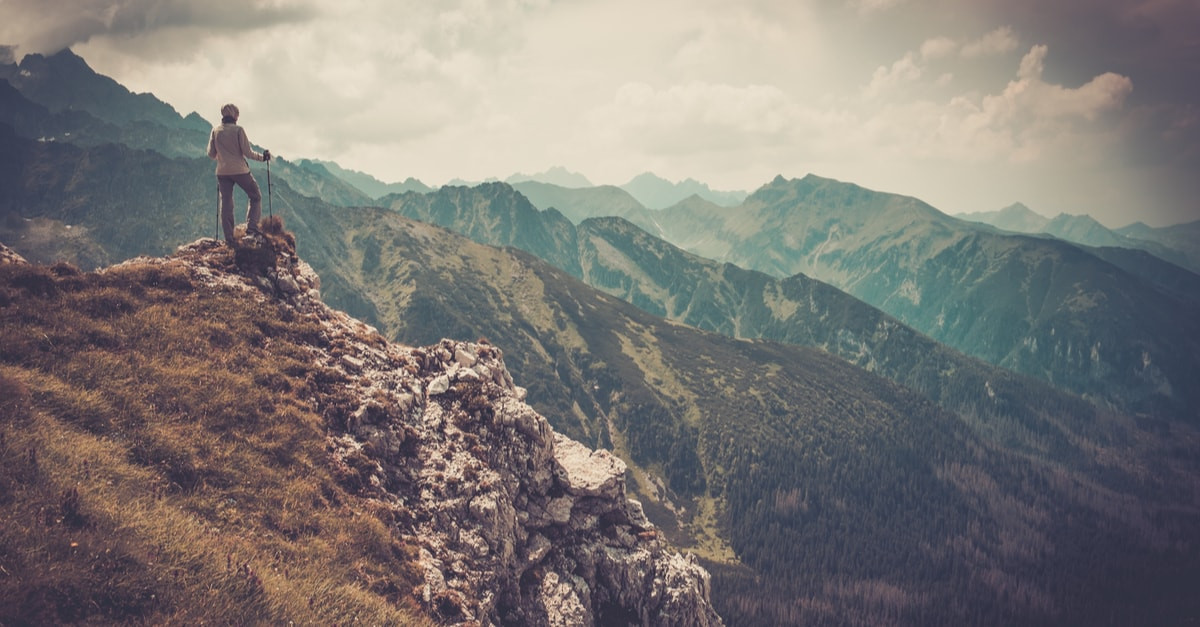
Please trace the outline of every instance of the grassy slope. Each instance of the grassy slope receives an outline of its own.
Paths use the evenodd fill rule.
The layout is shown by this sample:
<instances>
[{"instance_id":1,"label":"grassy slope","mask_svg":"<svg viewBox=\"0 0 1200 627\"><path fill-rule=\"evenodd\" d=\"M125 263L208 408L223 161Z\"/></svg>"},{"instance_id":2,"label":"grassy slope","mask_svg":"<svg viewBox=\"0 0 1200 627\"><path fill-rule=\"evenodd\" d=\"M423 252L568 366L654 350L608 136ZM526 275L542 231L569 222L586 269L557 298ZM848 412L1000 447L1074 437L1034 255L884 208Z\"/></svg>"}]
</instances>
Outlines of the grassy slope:
<instances>
[{"instance_id":1,"label":"grassy slope","mask_svg":"<svg viewBox=\"0 0 1200 627\"><path fill-rule=\"evenodd\" d=\"M0 623L128 622L165 623L318 623L419 624L423 620L405 599L418 578L411 570L411 550L395 541L388 525L341 485L325 454L325 427L319 409L329 391L306 346L320 342L320 329L278 305L253 301L241 294L195 286L184 266L126 266L84 275L67 266L0 266L0 553Z\"/></svg>"}]
</instances>

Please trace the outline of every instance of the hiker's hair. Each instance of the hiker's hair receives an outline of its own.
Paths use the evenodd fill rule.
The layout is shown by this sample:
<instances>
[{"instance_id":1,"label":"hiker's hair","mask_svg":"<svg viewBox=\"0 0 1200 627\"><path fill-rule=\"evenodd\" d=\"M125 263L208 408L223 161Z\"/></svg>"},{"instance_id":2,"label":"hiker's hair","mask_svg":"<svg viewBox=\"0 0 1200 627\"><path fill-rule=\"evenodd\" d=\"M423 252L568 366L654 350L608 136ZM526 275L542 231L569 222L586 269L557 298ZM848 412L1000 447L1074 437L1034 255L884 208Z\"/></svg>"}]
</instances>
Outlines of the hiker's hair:
<instances>
[{"instance_id":1,"label":"hiker's hair","mask_svg":"<svg viewBox=\"0 0 1200 627\"><path fill-rule=\"evenodd\" d=\"M222 118L232 118L235 122L240 115L238 107L231 103L229 104L225 104L221 109Z\"/></svg>"}]
</instances>

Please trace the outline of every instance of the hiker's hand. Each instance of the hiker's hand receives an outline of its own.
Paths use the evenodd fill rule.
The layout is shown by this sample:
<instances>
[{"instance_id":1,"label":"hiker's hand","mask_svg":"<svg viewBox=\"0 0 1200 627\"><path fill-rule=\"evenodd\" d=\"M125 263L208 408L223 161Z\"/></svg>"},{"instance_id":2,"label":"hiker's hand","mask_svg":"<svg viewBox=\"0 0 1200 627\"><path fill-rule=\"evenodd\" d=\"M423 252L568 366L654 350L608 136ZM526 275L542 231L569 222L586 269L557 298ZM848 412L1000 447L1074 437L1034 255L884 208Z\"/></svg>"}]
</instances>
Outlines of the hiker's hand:
<instances>
[{"instance_id":1,"label":"hiker's hand","mask_svg":"<svg viewBox=\"0 0 1200 627\"><path fill-rule=\"evenodd\" d=\"M271 159L271 154L269 150L264 150L263 154L264 160L265 161L270 161Z\"/></svg>"}]
</instances>

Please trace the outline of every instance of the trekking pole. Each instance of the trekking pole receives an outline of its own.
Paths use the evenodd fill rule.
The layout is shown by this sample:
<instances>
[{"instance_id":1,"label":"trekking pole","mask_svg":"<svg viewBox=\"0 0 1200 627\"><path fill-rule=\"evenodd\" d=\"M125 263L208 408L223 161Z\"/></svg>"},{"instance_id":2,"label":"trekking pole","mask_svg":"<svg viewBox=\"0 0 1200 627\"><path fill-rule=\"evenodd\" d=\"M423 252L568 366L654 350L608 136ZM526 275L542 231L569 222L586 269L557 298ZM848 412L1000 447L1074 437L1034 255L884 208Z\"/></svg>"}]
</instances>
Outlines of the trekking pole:
<instances>
[{"instance_id":1,"label":"trekking pole","mask_svg":"<svg viewBox=\"0 0 1200 627\"><path fill-rule=\"evenodd\" d=\"M269 217L273 217L273 200L272 185L270 173L270 160L269 157L266 161L267 176L268 182L268 195Z\"/></svg>"}]
</instances>

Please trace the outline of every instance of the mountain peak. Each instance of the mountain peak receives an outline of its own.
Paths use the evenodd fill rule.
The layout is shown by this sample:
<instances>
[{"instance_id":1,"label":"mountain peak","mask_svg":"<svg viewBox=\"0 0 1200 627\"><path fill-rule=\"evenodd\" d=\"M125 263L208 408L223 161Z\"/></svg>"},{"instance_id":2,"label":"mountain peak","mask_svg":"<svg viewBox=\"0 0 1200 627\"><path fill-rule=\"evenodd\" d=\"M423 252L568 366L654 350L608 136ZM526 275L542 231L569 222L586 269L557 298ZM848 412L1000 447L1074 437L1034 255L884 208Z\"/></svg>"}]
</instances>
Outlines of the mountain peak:
<instances>
[{"instance_id":1,"label":"mountain peak","mask_svg":"<svg viewBox=\"0 0 1200 627\"><path fill-rule=\"evenodd\" d=\"M688 178L678 183L673 183L648 171L636 176L620 188L626 191L645 207L652 209L663 209L677 203L691 195L696 194L720 206L735 206L747 198L747 193L742 191L714 191L707 184Z\"/></svg>"},{"instance_id":2,"label":"mountain peak","mask_svg":"<svg viewBox=\"0 0 1200 627\"><path fill-rule=\"evenodd\" d=\"M0 78L6 79L27 98L54 112L69 110L87 111L99 119L120 125L132 122L153 122L168 128L180 128L207 133L209 126L190 117L185 120L174 108L150 94L135 94L111 78L95 72L84 59L67 48L51 55L27 54L18 65L0 66Z\"/></svg>"},{"instance_id":3,"label":"mountain peak","mask_svg":"<svg viewBox=\"0 0 1200 627\"><path fill-rule=\"evenodd\" d=\"M551 184L567 188L578 188L593 187L592 183L582 174L570 171L561 166L554 166L543 172L530 175L520 173L514 174L504 181L509 184L532 181Z\"/></svg>"}]
</instances>

